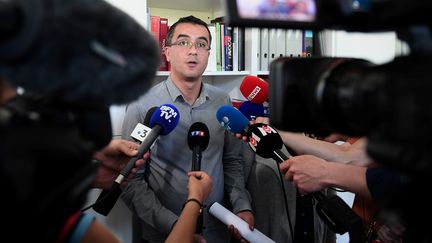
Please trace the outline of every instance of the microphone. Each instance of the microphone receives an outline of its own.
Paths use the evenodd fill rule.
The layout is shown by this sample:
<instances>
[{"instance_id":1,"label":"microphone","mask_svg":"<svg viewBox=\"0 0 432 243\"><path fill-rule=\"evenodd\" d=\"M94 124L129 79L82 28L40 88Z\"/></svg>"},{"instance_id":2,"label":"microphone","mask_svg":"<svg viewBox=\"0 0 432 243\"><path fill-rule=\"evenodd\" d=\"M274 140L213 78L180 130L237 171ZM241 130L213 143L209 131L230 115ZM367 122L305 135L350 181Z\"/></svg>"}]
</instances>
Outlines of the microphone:
<instances>
[{"instance_id":1,"label":"microphone","mask_svg":"<svg viewBox=\"0 0 432 243\"><path fill-rule=\"evenodd\" d=\"M245 133L248 125L249 124L249 120L237 109L229 105L226 105L219 108L216 114L216 117L219 122L225 129L234 133Z\"/></svg>"},{"instance_id":2,"label":"microphone","mask_svg":"<svg viewBox=\"0 0 432 243\"><path fill-rule=\"evenodd\" d=\"M209 143L209 132L208 128L204 123L200 122L194 122L191 126L188 132L188 145L192 152L192 171L201 171L201 166L202 152L206 149ZM201 213L198 220L195 233L199 234L202 233L203 223L203 214Z\"/></svg>"},{"instance_id":3,"label":"microphone","mask_svg":"<svg viewBox=\"0 0 432 243\"><path fill-rule=\"evenodd\" d=\"M150 120L153 114L158 108L157 106L150 108L147 113L144 120L144 124L138 123L132 132L130 136L137 142L140 144L142 143L147 136L150 131L151 131L150 124Z\"/></svg>"},{"instance_id":4,"label":"microphone","mask_svg":"<svg viewBox=\"0 0 432 243\"><path fill-rule=\"evenodd\" d=\"M341 198L336 195L327 196L319 191L317 192L312 192L311 194L317 202L316 209L317 213L332 231L339 234L343 234L347 232L351 229L356 229L361 223L361 219L352 210L349 205L344 202ZM272 158L279 163L281 163L290 158L282 152L283 141L277 131L269 125L261 123L257 123L250 126L248 130L249 144L250 148L263 158Z\"/></svg>"},{"instance_id":5,"label":"microphone","mask_svg":"<svg viewBox=\"0 0 432 243\"><path fill-rule=\"evenodd\" d=\"M118 198L122 191L119 186L113 184L110 189L105 189L101 192L96 201L92 207L96 212L104 212L100 214L108 214L115 204ZM130 136L137 142L141 144L150 132L151 130L150 125L150 121L151 117L155 111L159 107L153 107L148 110L144 120L144 124L138 123L132 132ZM122 180L122 178L118 178L116 179ZM134 164L136 161L134 159Z\"/></svg>"},{"instance_id":6,"label":"microphone","mask_svg":"<svg viewBox=\"0 0 432 243\"><path fill-rule=\"evenodd\" d=\"M188 132L188 145L189 147L192 151L192 171L200 171L201 167L202 151L204 151L207 147L209 143L209 137L210 139L208 127L203 123L201 122L196 122L191 125L191 126Z\"/></svg>"},{"instance_id":7,"label":"microphone","mask_svg":"<svg viewBox=\"0 0 432 243\"><path fill-rule=\"evenodd\" d=\"M131 158L126 165L121 171L119 175L113 183L108 194L108 196L99 203L98 200L93 207L95 211L105 216L107 216L115 204L121 193L120 185L123 180L128 177L135 164L135 162L143 156L146 151L148 151L151 146L157 138L161 135L166 135L170 133L177 125L180 118L180 114L176 107L170 104L164 104L154 111L150 119L150 124L151 130L141 144L138 151L137 155Z\"/></svg>"},{"instance_id":8,"label":"microphone","mask_svg":"<svg viewBox=\"0 0 432 243\"><path fill-rule=\"evenodd\" d=\"M89 107L107 106L115 104L125 104L137 99L142 93L150 87L158 69L160 58L159 47L149 31L145 29L129 15L105 1L101 0L88 1L84 0L65 1L53 0L38 1L26 0L16 0L12 1L0 1L0 13L5 13L1 16L0 57L0 76L14 86L21 87L27 91L37 94L50 97L57 100ZM115 36L108 30L116 30Z\"/></svg>"},{"instance_id":9,"label":"microphone","mask_svg":"<svg viewBox=\"0 0 432 243\"><path fill-rule=\"evenodd\" d=\"M257 104L261 104L265 102L267 100L268 96L268 83L264 80L260 78L255 76L247 75L243 80L240 86L240 90L243 95L245 98L253 103Z\"/></svg>"},{"instance_id":10,"label":"microphone","mask_svg":"<svg viewBox=\"0 0 432 243\"><path fill-rule=\"evenodd\" d=\"M257 104L253 103L250 101L245 101L240 105L239 109L242 114L250 120L253 120L257 118L258 117L267 117L266 111L263 104Z\"/></svg>"}]
</instances>

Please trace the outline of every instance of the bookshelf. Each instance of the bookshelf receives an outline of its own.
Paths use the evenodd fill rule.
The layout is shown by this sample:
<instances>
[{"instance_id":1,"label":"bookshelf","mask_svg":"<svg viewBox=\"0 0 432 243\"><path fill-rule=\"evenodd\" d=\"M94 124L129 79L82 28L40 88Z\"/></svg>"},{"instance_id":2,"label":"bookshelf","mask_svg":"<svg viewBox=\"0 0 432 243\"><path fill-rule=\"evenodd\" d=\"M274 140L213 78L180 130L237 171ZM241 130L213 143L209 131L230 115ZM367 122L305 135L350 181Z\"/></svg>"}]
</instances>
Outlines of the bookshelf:
<instances>
[{"instance_id":1,"label":"bookshelf","mask_svg":"<svg viewBox=\"0 0 432 243\"><path fill-rule=\"evenodd\" d=\"M211 20L224 15L222 1L208 0L179 0L174 2L167 0L147 0L147 6L149 10L148 15L156 15L168 18L170 26L181 17L193 15L203 20L209 24ZM241 94L232 89L238 88L242 81L245 75L253 75L268 74L268 72L258 72L259 68L258 59L254 56L259 53L259 47L256 39L259 38L257 30L246 29L245 34L245 71L206 71L204 74L204 82L210 83L216 86L224 88L229 93L233 99L245 99L236 95ZM169 72L163 71L158 71L155 83L164 80L169 74ZM231 85L225 85L229 83Z\"/></svg>"}]
</instances>

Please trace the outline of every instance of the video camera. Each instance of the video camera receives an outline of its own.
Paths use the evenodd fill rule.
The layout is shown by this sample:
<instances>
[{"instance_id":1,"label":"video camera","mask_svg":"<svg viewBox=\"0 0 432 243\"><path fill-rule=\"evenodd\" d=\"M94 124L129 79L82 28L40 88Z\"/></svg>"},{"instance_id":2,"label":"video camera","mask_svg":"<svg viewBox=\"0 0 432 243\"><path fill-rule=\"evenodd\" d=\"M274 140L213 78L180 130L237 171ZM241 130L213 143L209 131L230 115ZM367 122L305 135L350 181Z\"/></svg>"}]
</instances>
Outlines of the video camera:
<instances>
[{"instance_id":1,"label":"video camera","mask_svg":"<svg viewBox=\"0 0 432 243\"><path fill-rule=\"evenodd\" d=\"M327 28L366 32L387 31L396 31L398 37L406 42L410 48L410 55L397 57L389 63L376 65L366 60L354 58L336 58L326 57L294 58L284 57L274 60L270 65L269 84L270 118L273 125L278 129L297 132L304 132L322 136L337 132L348 135L368 137L368 154L377 161L395 166L411 172L432 174L432 163L426 162L432 159L432 155L427 148L429 144L428 139L432 134L432 112L429 92L432 88L432 83L428 81L429 64L432 60L432 37L430 30L432 19L428 13L432 10L432 1L422 1L390 0L384 1L356 0L260 0L255 1L237 0L226 2L228 24L242 26L259 27L313 29L317 31ZM413 157L405 155L421 151L422 159L417 163L413 163Z\"/></svg>"},{"instance_id":2,"label":"video camera","mask_svg":"<svg viewBox=\"0 0 432 243\"><path fill-rule=\"evenodd\" d=\"M287 0L235 0L233 1L225 1L228 23L235 26L262 27L300 29L313 29L317 30L326 29L339 29L353 31L371 32L374 31L395 30L417 24L421 24L430 23L432 18L429 13L432 5L429 1L391 0Z\"/></svg>"},{"instance_id":3,"label":"video camera","mask_svg":"<svg viewBox=\"0 0 432 243\"><path fill-rule=\"evenodd\" d=\"M430 138L432 134L432 104L431 100L432 83L429 77L432 64L432 18L430 14L432 7L432 1L405 0L241 0L225 2L228 24L235 26L281 28L312 30L317 32L326 29L365 32L395 31L398 38L408 45L410 53L404 56L398 56L388 63L377 65L366 60L356 58L324 57L318 55L305 58L280 57L270 64L269 85L270 121L278 129L289 131L311 133L321 137L336 132L348 135L367 137L367 152L371 158L378 162L395 168L408 178L406 186L389 195L383 207L397 214L409 229L408 242L429 242L432 238L426 226L418 223L413 215L431 216L430 207L417 195L424 195L430 184L429 178L432 173L432 154ZM320 38L320 34L314 34L314 38Z\"/></svg>"}]
</instances>

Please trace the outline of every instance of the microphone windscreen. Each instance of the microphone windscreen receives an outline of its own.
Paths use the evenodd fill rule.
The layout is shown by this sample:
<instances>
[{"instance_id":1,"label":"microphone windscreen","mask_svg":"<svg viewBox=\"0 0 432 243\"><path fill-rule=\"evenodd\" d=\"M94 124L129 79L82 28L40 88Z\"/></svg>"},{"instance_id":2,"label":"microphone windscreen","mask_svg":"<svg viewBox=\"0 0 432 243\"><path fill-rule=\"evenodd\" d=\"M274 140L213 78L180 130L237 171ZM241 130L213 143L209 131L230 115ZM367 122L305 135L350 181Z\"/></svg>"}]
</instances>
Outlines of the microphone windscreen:
<instances>
[{"instance_id":1,"label":"microphone windscreen","mask_svg":"<svg viewBox=\"0 0 432 243\"><path fill-rule=\"evenodd\" d=\"M240 90L243 95L245 98L253 103L257 104L261 104L268 99L268 83L259 77L247 75L243 80L240 86Z\"/></svg>"},{"instance_id":2,"label":"microphone windscreen","mask_svg":"<svg viewBox=\"0 0 432 243\"><path fill-rule=\"evenodd\" d=\"M234 133L241 133L248 126L249 122L249 120L237 109L231 106L227 105L226 105L219 108L216 114L216 117L219 122L225 129Z\"/></svg>"},{"instance_id":3,"label":"microphone windscreen","mask_svg":"<svg viewBox=\"0 0 432 243\"><path fill-rule=\"evenodd\" d=\"M240 111L244 116L250 120L256 119L256 117L262 117L266 116L263 104L256 104L249 101L246 101L242 103L239 108Z\"/></svg>"},{"instance_id":4,"label":"microphone windscreen","mask_svg":"<svg viewBox=\"0 0 432 243\"><path fill-rule=\"evenodd\" d=\"M274 151L278 149L282 149L283 143L282 139L276 130L272 126L261 123L256 123L249 126L248 133L249 142L248 143L252 150L254 150L256 154L260 155L262 157L267 158L271 158Z\"/></svg>"},{"instance_id":5,"label":"microphone windscreen","mask_svg":"<svg viewBox=\"0 0 432 243\"><path fill-rule=\"evenodd\" d=\"M144 125L146 126L150 126L150 122L151 118L154 113L158 108L159 107L153 106L155 107L151 107L147 112L144 120Z\"/></svg>"},{"instance_id":6,"label":"microphone windscreen","mask_svg":"<svg viewBox=\"0 0 432 243\"><path fill-rule=\"evenodd\" d=\"M160 49L151 34L127 14L103 0L48 0L39 2L42 9L42 19L37 36L26 53L14 61L0 60L0 77L15 86L19 86L36 94L47 95L71 103L77 103L86 106L106 106L114 104L124 104L137 99L145 91L151 86L160 62Z\"/></svg>"},{"instance_id":7,"label":"microphone windscreen","mask_svg":"<svg viewBox=\"0 0 432 243\"><path fill-rule=\"evenodd\" d=\"M163 128L162 129L161 135L166 135L170 133L177 125L179 121L180 117L180 114L178 110L174 105L168 104L163 104L157 109L155 111L152 116L150 120L150 126L152 129L155 125L159 125Z\"/></svg>"},{"instance_id":8,"label":"microphone windscreen","mask_svg":"<svg viewBox=\"0 0 432 243\"><path fill-rule=\"evenodd\" d=\"M188 145L191 150L193 150L193 148L197 146L201 147L201 150L204 151L207 147L209 143L209 139L210 137L208 128L204 123L200 122L196 122L191 125L191 126L188 132Z\"/></svg>"}]
</instances>

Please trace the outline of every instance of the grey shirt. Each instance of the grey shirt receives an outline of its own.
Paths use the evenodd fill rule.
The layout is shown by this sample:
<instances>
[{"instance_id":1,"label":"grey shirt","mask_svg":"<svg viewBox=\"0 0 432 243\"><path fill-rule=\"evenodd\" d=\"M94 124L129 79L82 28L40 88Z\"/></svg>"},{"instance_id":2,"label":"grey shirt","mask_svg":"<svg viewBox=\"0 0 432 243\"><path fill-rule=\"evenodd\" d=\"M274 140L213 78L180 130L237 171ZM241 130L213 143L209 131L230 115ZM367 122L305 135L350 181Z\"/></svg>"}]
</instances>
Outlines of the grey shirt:
<instances>
[{"instance_id":1,"label":"grey shirt","mask_svg":"<svg viewBox=\"0 0 432 243\"><path fill-rule=\"evenodd\" d=\"M249 195L245 188L243 164L240 154L240 141L231 134L225 131L216 118L216 112L221 106L230 104L230 99L227 93L208 84L203 84L198 98L192 106L187 103L179 90L169 77L167 80L156 85L137 101L128 106L125 117L122 130L123 138L128 139L132 131L138 122L143 123L147 112L150 108L164 104L172 104L179 110L180 116L179 124L172 132L157 139L151 150L151 156L145 165L145 169L139 172L123 192L122 197L128 206L142 221L143 238L152 242L160 242L165 240L181 212L183 204L188 194L187 187L188 181L187 172L191 170L192 153L187 144L187 133L191 125L195 122L202 122L207 125L210 135L210 140L207 149L202 154L201 170L207 172L212 179L213 185L211 193L204 204L210 205L214 202L224 203L224 193L227 194L234 213L251 209ZM228 232L225 225L223 225L204 210L204 227L203 234L208 242L226 242L229 238Z\"/></svg>"}]
</instances>

